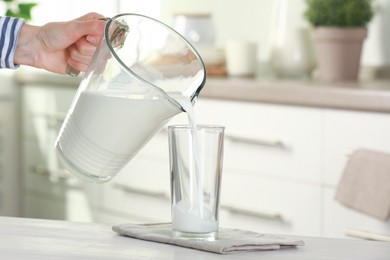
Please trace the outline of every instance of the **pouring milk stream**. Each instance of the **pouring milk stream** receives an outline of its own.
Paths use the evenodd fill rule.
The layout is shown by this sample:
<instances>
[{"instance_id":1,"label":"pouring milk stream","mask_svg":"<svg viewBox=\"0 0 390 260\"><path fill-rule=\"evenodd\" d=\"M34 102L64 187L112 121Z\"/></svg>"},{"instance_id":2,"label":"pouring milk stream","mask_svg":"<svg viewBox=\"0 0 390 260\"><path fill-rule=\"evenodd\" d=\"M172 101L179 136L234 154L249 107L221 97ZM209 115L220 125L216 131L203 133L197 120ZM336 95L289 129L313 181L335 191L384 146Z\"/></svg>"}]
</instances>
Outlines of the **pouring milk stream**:
<instances>
[{"instance_id":1,"label":"pouring milk stream","mask_svg":"<svg viewBox=\"0 0 390 260\"><path fill-rule=\"evenodd\" d=\"M174 221L173 221L172 226L174 230L178 230L190 233L199 233L213 232L218 229L218 223L212 212L204 205L203 180L203 173L201 172L203 168L203 157L200 153L197 131L196 117L191 103L188 99L182 96L176 96L175 100L182 106L188 117L190 134L191 135L190 142L190 146L192 150L193 169L187 169L188 172L183 172L180 176L183 174L189 174L190 179L189 184L189 196L182 196L182 199L178 203L174 204L172 212ZM191 170L195 174L190 174ZM184 197L190 200L183 199Z\"/></svg>"},{"instance_id":2,"label":"pouring milk stream","mask_svg":"<svg viewBox=\"0 0 390 260\"><path fill-rule=\"evenodd\" d=\"M161 22L145 16L133 14L121 14L109 20L106 26L104 36L85 74L56 141L56 149L66 168L79 177L93 182L106 182L113 178L160 129L174 116L184 111L189 115L189 122L193 128L192 146L195 154L198 154L195 130L196 125L192 106L204 84L206 75L204 64L197 52L183 37ZM196 175L191 193L191 216L185 215L188 210L182 212L179 203L174 211L178 219L183 218L188 219L194 216L202 216L206 213L202 207L203 193L194 184L202 182L199 172L199 158L195 155ZM198 223L199 225L207 227L211 223Z\"/></svg>"}]
</instances>

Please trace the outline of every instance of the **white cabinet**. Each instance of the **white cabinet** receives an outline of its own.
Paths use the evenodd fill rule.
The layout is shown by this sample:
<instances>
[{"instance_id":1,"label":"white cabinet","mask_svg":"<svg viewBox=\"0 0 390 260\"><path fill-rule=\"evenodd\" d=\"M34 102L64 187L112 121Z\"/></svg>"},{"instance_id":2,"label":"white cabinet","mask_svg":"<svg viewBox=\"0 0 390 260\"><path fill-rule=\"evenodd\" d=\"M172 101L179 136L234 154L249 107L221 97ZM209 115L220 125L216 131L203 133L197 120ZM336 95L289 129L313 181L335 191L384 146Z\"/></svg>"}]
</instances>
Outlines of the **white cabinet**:
<instances>
[{"instance_id":1,"label":"white cabinet","mask_svg":"<svg viewBox=\"0 0 390 260\"><path fill-rule=\"evenodd\" d=\"M380 113L334 110L324 110L324 117L323 130L324 134L323 141L324 159L323 180L324 184L336 187L349 155L354 151L361 148L376 150L386 152L390 152L390 123L390 114Z\"/></svg>"},{"instance_id":2,"label":"white cabinet","mask_svg":"<svg viewBox=\"0 0 390 260\"><path fill-rule=\"evenodd\" d=\"M376 234L383 234L389 236L390 234L390 221L385 222L374 218L367 215L346 207L334 200L335 190L331 188L324 188L324 197L323 201L324 209L324 230L323 235L327 237L345 237L349 230L356 231L362 231L371 233Z\"/></svg>"},{"instance_id":3,"label":"white cabinet","mask_svg":"<svg viewBox=\"0 0 390 260\"><path fill-rule=\"evenodd\" d=\"M27 217L46 218L62 219L78 221L93 221L93 212L97 205L97 199L98 193L96 185L82 182L72 176L58 164L53 166L53 162L49 163L49 159L56 156L53 150L53 143L48 143L45 145L29 140L24 140L22 143L23 162L22 175L24 195L23 208L23 216Z\"/></svg>"},{"instance_id":4,"label":"white cabinet","mask_svg":"<svg viewBox=\"0 0 390 260\"><path fill-rule=\"evenodd\" d=\"M18 156L17 146L16 105L12 97L0 97L0 215L13 216L18 216L20 211L20 182L18 174L18 169L19 161L17 160Z\"/></svg>"},{"instance_id":5,"label":"white cabinet","mask_svg":"<svg viewBox=\"0 0 390 260\"><path fill-rule=\"evenodd\" d=\"M390 152L390 114L375 113L232 101L200 98L194 106L198 124L218 124L226 126L225 145L220 221L222 227L248 229L260 232L298 235L343 237L346 228L363 229L376 233L390 234L390 223L379 221L346 208L333 199L337 184L350 153L359 148L367 148ZM167 134L164 130L157 134L112 181L102 184L85 183L68 174L62 168L52 148L60 126L75 93L75 88L31 85L22 88L22 112L23 126L22 131L24 206L25 216L103 222L114 224L120 222L164 222L170 220L170 184ZM168 125L186 122L186 115L182 113L170 121Z\"/></svg>"},{"instance_id":6,"label":"white cabinet","mask_svg":"<svg viewBox=\"0 0 390 260\"><path fill-rule=\"evenodd\" d=\"M321 110L279 105L268 105L256 103L222 101L204 99L198 101L194 108L199 123L221 124L226 126L226 141L224 161L224 169L239 172L243 171L273 178L281 178L290 180L312 182L318 183L320 179L320 169L321 129Z\"/></svg>"},{"instance_id":7,"label":"white cabinet","mask_svg":"<svg viewBox=\"0 0 390 260\"><path fill-rule=\"evenodd\" d=\"M365 230L373 233L390 235L390 221L384 222L347 208L333 199L337 185L349 156L355 149L366 148L390 153L390 115L383 113L338 110L278 105L231 101L212 100L202 99L195 105L199 123L218 123L226 126L224 167L222 193L221 225L274 233L316 235L335 237L346 237L345 229Z\"/></svg>"},{"instance_id":8,"label":"white cabinet","mask_svg":"<svg viewBox=\"0 0 390 260\"><path fill-rule=\"evenodd\" d=\"M62 219L80 221L92 221L94 212L97 207L97 200L98 193L96 185L84 183L71 175L63 168L54 150L54 143L61 125L75 93L75 89L68 87L55 87L48 85L33 84L21 87L21 110L22 126L21 133L22 175L23 199L22 216L27 217L47 218Z\"/></svg>"},{"instance_id":9,"label":"white cabinet","mask_svg":"<svg viewBox=\"0 0 390 260\"><path fill-rule=\"evenodd\" d=\"M145 157L142 152L138 155L109 183L102 185L103 194L102 203L102 207L106 210L128 215L128 221L135 220L135 222L170 222L170 181L168 164L168 160L160 160L157 158Z\"/></svg>"},{"instance_id":10,"label":"white cabinet","mask_svg":"<svg viewBox=\"0 0 390 260\"><path fill-rule=\"evenodd\" d=\"M0 96L0 215L5 216L18 216L20 213L20 181L18 173L20 163L19 159L18 142L17 98L17 89L12 80L12 74L8 71L2 71L1 75Z\"/></svg>"},{"instance_id":11,"label":"white cabinet","mask_svg":"<svg viewBox=\"0 0 390 260\"><path fill-rule=\"evenodd\" d=\"M320 187L321 111L316 109L309 110L305 108L199 99L194 107L198 123L203 124L220 124L226 126L226 136L222 190L221 226L235 228L240 228L272 233L316 235L321 235L321 191ZM129 221L159 222L170 220L170 195L168 145L166 131L162 131L153 138L121 172L109 183L102 185L102 207L107 213L128 216ZM186 123L186 114L181 114L170 121L168 125Z\"/></svg>"},{"instance_id":12,"label":"white cabinet","mask_svg":"<svg viewBox=\"0 0 390 260\"><path fill-rule=\"evenodd\" d=\"M199 123L226 125L225 140L224 167L222 180L221 217L220 215L221 226L254 230L260 232L288 234L321 235L321 190L319 185L321 170L320 166L321 156L321 110L277 105L268 105L255 103L200 99L195 106L195 112Z\"/></svg>"},{"instance_id":13,"label":"white cabinet","mask_svg":"<svg viewBox=\"0 0 390 260\"><path fill-rule=\"evenodd\" d=\"M319 186L300 183L286 180L282 180L247 174L243 171L234 173L224 170L222 190L221 226L235 228L247 229L265 233L294 234L299 234L313 236L321 236L321 204L319 203L321 199L321 190Z\"/></svg>"}]
</instances>

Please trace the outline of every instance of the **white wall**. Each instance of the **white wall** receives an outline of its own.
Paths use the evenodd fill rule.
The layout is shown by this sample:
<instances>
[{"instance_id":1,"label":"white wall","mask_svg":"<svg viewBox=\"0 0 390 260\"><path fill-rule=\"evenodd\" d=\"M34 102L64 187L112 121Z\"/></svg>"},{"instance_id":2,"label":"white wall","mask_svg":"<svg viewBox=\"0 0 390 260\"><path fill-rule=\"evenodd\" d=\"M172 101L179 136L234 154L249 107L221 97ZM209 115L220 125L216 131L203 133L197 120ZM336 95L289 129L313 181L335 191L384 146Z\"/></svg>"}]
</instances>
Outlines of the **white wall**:
<instances>
[{"instance_id":1,"label":"white wall","mask_svg":"<svg viewBox=\"0 0 390 260\"><path fill-rule=\"evenodd\" d=\"M216 46L223 46L228 39L240 39L258 42L260 59L267 60L276 34L280 29L277 24L278 7L282 2L287 5L286 31L298 26L309 26L302 17L305 7L305 0L178 0L144 0L140 1L132 0L68 0L64 1L54 0L24 0L37 2L38 6L33 10L34 24L42 24L52 21L59 21L72 19L91 11L99 12L106 16L112 16L119 13L126 12L140 13L154 17L172 25L172 18L174 13L207 12L212 14L216 32ZM369 27L369 38L365 41L362 60L363 65L376 66L390 66L390 0L375 0L376 4L380 5L382 10L375 17ZM4 14L4 3L0 2L0 12Z\"/></svg>"},{"instance_id":2,"label":"white wall","mask_svg":"<svg viewBox=\"0 0 390 260\"><path fill-rule=\"evenodd\" d=\"M68 0L64 1L52 0L31 0L29 1L38 3L38 5L34 8L32 13L33 19L31 23L39 25L54 21L64 21L76 18L87 13L92 11L100 13L106 16L112 16L118 12L118 1L114 0L101 0L97 1L85 0Z\"/></svg>"},{"instance_id":3,"label":"white wall","mask_svg":"<svg viewBox=\"0 0 390 260\"><path fill-rule=\"evenodd\" d=\"M120 0L119 3L119 12L122 13L137 13L145 15L152 17L156 19L160 19L160 0Z\"/></svg>"},{"instance_id":4,"label":"white wall","mask_svg":"<svg viewBox=\"0 0 390 260\"><path fill-rule=\"evenodd\" d=\"M380 6L380 10L374 18L369 27L369 35L364 47L362 61L363 59L363 64L371 66L379 66L383 65L390 66L390 0L376 0L375 3Z\"/></svg>"},{"instance_id":5,"label":"white wall","mask_svg":"<svg viewBox=\"0 0 390 260\"><path fill-rule=\"evenodd\" d=\"M97 12L109 17L113 16L119 13L140 13L151 16L158 19L160 18L160 0L143 0L141 1L127 0L52 0L20 0L27 2L34 2L38 4L32 11L33 20L29 23L40 25L53 21L64 21L76 18L89 12ZM0 13L5 14L5 5L1 0L0 5Z\"/></svg>"},{"instance_id":6,"label":"white wall","mask_svg":"<svg viewBox=\"0 0 390 260\"><path fill-rule=\"evenodd\" d=\"M260 56L264 56L270 44L271 36L276 17L275 1L263 0L177 0L161 0L161 19L166 22L172 24L172 20L173 14L182 13L212 13L216 34L216 46L223 47L226 41L233 39L239 39L257 42L261 53Z\"/></svg>"}]
</instances>

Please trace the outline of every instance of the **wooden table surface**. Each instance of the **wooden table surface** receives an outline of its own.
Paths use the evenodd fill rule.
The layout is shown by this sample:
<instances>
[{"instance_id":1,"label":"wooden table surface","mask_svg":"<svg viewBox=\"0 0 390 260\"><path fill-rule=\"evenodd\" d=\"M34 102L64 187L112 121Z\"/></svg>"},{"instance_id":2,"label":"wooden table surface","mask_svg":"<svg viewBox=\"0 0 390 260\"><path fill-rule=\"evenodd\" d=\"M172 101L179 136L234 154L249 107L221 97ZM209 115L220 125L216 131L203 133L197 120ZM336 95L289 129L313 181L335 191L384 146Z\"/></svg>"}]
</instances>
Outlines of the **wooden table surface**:
<instances>
[{"instance_id":1,"label":"wooden table surface","mask_svg":"<svg viewBox=\"0 0 390 260\"><path fill-rule=\"evenodd\" d=\"M73 222L50 220L0 217L0 259L122 259L183 259L188 260L195 259L199 260L230 259L298 259L303 260L308 259L312 260L317 259L390 259L390 243L382 242L346 239L333 239L306 237L298 237L307 243L303 247L270 251L263 251L222 255L169 245L139 240L117 235L111 231L111 226L106 224Z\"/></svg>"}]
</instances>

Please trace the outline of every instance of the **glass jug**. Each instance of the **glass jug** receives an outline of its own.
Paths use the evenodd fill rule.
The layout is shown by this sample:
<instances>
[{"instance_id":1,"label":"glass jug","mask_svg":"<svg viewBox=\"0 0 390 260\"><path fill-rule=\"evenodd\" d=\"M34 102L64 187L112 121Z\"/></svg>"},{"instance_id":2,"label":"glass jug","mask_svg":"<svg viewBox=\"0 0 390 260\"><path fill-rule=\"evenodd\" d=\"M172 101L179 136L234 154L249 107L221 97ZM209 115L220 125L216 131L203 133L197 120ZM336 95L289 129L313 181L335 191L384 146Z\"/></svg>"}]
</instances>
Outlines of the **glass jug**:
<instances>
[{"instance_id":1,"label":"glass jug","mask_svg":"<svg viewBox=\"0 0 390 260\"><path fill-rule=\"evenodd\" d=\"M90 181L97 182L105 182L113 178L158 131L174 116L184 110L176 100L183 98L187 99L194 103L205 82L206 74L202 59L188 41L175 31L166 25L154 19L139 14L121 14L107 20L104 35L83 78L57 138L55 145L58 154L67 169L76 175Z\"/></svg>"}]
</instances>

